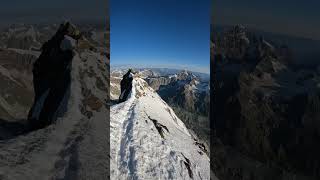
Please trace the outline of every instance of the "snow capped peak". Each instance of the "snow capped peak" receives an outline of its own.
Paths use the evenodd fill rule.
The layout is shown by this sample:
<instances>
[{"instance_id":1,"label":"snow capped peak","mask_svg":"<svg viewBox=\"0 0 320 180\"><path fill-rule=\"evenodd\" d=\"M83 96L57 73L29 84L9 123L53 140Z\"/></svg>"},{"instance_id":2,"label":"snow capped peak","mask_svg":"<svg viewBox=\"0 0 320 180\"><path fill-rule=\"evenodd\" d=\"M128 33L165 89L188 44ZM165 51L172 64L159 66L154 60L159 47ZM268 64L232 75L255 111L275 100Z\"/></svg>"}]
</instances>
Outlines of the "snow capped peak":
<instances>
[{"instance_id":1,"label":"snow capped peak","mask_svg":"<svg viewBox=\"0 0 320 180\"><path fill-rule=\"evenodd\" d=\"M110 107L111 126L110 130L111 152L111 178L114 179L203 179L210 179L210 163L209 158L204 150L197 144L195 139L189 132L184 124L175 114L171 107L165 102L161 98L144 80L138 77L134 77L132 84L132 91L128 98L125 102Z\"/></svg>"},{"instance_id":2,"label":"snow capped peak","mask_svg":"<svg viewBox=\"0 0 320 180\"><path fill-rule=\"evenodd\" d=\"M140 71L139 70L137 74L139 74L141 78L145 78L150 77L157 76L157 73L156 73L149 69L144 69Z\"/></svg>"},{"instance_id":3,"label":"snow capped peak","mask_svg":"<svg viewBox=\"0 0 320 180\"><path fill-rule=\"evenodd\" d=\"M193 73L187 70L183 70L178 73L177 74L177 79L180 80L191 80L196 77Z\"/></svg>"}]
</instances>

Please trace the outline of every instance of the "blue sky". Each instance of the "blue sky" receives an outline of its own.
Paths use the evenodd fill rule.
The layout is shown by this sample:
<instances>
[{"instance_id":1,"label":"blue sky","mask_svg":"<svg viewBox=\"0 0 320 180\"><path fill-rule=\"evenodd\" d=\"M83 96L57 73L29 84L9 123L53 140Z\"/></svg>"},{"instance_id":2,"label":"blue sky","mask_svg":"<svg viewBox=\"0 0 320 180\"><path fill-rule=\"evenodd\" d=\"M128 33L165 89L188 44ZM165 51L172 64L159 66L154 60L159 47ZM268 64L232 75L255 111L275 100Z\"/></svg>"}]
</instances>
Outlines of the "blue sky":
<instances>
[{"instance_id":1,"label":"blue sky","mask_svg":"<svg viewBox=\"0 0 320 180\"><path fill-rule=\"evenodd\" d=\"M110 27L111 31L110 36L111 56L110 60L111 64L135 64L146 67L150 66L154 67L158 65L162 67L167 66L195 70L205 72L209 72L210 54L210 22L211 0L204 0L200 1L190 0L122 0L110 0Z\"/></svg>"},{"instance_id":2,"label":"blue sky","mask_svg":"<svg viewBox=\"0 0 320 180\"><path fill-rule=\"evenodd\" d=\"M320 4L320 0L310 0L306 1L300 0L270 0L266 1L256 0L214 0L212 4L212 23L214 24L227 25L242 24L250 28L260 29L260 30L307 38L320 40L320 10L319 12Z\"/></svg>"}]
</instances>

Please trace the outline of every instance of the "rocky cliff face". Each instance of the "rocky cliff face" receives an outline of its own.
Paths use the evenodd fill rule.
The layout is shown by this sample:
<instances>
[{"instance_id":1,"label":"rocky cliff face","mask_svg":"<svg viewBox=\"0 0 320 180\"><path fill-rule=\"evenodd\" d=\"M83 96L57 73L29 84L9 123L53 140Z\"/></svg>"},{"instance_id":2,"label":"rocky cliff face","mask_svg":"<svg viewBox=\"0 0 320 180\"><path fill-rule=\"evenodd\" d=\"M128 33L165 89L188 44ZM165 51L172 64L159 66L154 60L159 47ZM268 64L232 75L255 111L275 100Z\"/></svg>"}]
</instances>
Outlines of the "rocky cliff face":
<instances>
[{"instance_id":1,"label":"rocky cliff face","mask_svg":"<svg viewBox=\"0 0 320 180\"><path fill-rule=\"evenodd\" d=\"M145 79L147 80L149 85L155 90L159 90L160 86L165 85L167 85L174 81L177 81L172 78L168 77L154 77L153 78L149 78Z\"/></svg>"},{"instance_id":2,"label":"rocky cliff face","mask_svg":"<svg viewBox=\"0 0 320 180\"><path fill-rule=\"evenodd\" d=\"M156 77L147 77L146 80L151 87L159 93L161 97L168 101L177 103L181 107L193 112L196 111L207 116L209 107L209 84L206 82L201 82L201 80L191 72L184 70L176 74L172 75ZM206 101L203 104L203 98Z\"/></svg>"},{"instance_id":3,"label":"rocky cliff face","mask_svg":"<svg viewBox=\"0 0 320 180\"><path fill-rule=\"evenodd\" d=\"M215 65L213 71L214 89L214 106L213 113L216 135L221 140L220 147L231 147L231 151L224 148L223 152L227 153L223 157L229 160L224 160L222 164L216 166L216 169L226 166L230 166L230 157L237 158L241 155L235 155L234 151L239 152L249 159L241 159L247 165L242 167L239 163L232 168L237 175L233 176L227 175L225 171L220 175L226 179L265 179L264 175L259 176L255 173L257 169L248 164L255 162L262 165L259 171L265 172L270 171L271 177L275 179L284 179L295 176L299 179L312 179L312 177L319 177L319 167L320 157L318 152L320 147L319 140L319 123L320 118L318 110L320 74L314 70L300 68L294 69L290 62L290 49L270 43L263 39L246 32L244 28L239 25L234 28L220 35L213 43L212 57Z\"/></svg>"}]
</instances>

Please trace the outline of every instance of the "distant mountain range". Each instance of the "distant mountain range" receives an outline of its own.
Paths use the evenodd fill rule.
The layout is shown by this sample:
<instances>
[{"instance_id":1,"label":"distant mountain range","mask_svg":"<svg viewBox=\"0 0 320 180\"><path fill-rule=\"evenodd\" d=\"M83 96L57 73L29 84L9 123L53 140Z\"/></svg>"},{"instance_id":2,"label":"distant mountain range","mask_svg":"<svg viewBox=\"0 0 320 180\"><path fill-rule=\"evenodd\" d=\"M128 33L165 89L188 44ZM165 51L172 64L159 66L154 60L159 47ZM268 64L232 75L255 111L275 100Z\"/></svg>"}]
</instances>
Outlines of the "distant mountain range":
<instances>
[{"instance_id":1,"label":"distant mountain range","mask_svg":"<svg viewBox=\"0 0 320 180\"><path fill-rule=\"evenodd\" d=\"M300 64L304 63L308 65L311 61L305 63L301 52L306 52L313 59L319 60L320 56L306 51L307 48L317 49L316 41L270 35L256 33L248 30L244 26L238 25L230 28L222 29L213 38L211 42L213 97L211 113L212 121L215 133L211 140L211 146L214 150L211 155L212 166L218 178L222 179L247 180L262 180L267 179L284 180L293 178L297 180L314 179L319 179L320 145L320 107L320 61L312 61L313 69ZM277 44L287 39L292 43L284 44Z\"/></svg>"},{"instance_id":2,"label":"distant mountain range","mask_svg":"<svg viewBox=\"0 0 320 180\"><path fill-rule=\"evenodd\" d=\"M292 52L293 54L293 59L292 60L297 64L301 66L302 65L308 67L312 67L313 65L318 63L320 55L320 40L307 39L307 38L291 36L287 35L274 33L270 32L266 32L261 30L253 29L247 28L249 29L246 29L247 36L251 36L262 37L267 41L274 45L275 46L288 46ZM212 38L218 37L217 36L217 35L222 33L228 30L228 29L232 29L232 26L212 25L211 26L211 30L213 35Z\"/></svg>"},{"instance_id":3,"label":"distant mountain range","mask_svg":"<svg viewBox=\"0 0 320 180\"><path fill-rule=\"evenodd\" d=\"M48 40L55 32L55 31L59 26L59 24L13 24L6 27L2 28L0 35L0 48L11 48L27 50L33 50L38 51L44 42ZM108 46L107 39L109 37L104 25L98 24L80 24L79 29L87 39L97 47L102 47L106 50Z\"/></svg>"}]
</instances>

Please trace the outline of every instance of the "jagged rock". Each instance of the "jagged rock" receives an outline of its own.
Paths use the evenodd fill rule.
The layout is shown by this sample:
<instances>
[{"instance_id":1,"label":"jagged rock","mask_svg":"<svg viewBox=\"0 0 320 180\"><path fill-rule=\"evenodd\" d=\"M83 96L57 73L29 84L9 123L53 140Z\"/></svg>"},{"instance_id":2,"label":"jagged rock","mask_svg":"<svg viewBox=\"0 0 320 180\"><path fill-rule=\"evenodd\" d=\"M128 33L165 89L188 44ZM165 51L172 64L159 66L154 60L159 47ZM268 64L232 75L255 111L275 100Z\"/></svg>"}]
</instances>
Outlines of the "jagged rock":
<instances>
[{"instance_id":1,"label":"jagged rock","mask_svg":"<svg viewBox=\"0 0 320 180\"><path fill-rule=\"evenodd\" d=\"M158 122L157 120L152 118L149 116L147 117L152 121L158 132L162 138L166 138L164 136L164 130L166 130L169 134L169 131L167 127L159 123Z\"/></svg>"},{"instance_id":2,"label":"jagged rock","mask_svg":"<svg viewBox=\"0 0 320 180\"><path fill-rule=\"evenodd\" d=\"M164 77L156 77L152 78L148 78L146 79L148 83L154 90L158 90L161 85L167 85L171 83L173 81L172 78Z\"/></svg>"}]
</instances>

